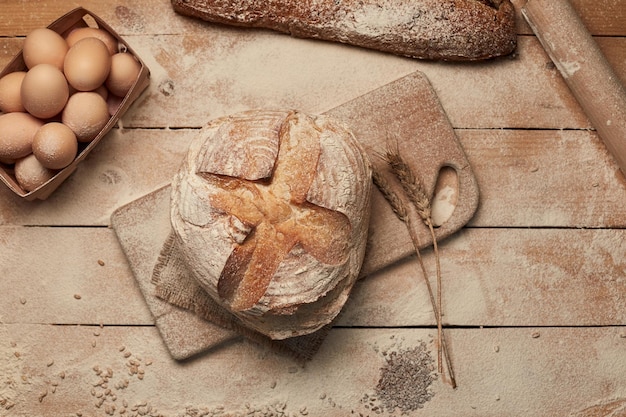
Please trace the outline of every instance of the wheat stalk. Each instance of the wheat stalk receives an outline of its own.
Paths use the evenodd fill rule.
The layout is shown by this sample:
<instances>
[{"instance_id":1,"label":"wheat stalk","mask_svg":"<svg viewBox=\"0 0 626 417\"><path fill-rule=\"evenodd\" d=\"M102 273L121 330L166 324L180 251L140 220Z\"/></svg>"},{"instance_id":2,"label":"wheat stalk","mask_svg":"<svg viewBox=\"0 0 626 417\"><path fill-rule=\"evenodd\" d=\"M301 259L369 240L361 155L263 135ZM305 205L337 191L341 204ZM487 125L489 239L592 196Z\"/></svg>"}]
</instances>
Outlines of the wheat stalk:
<instances>
[{"instance_id":1,"label":"wheat stalk","mask_svg":"<svg viewBox=\"0 0 626 417\"><path fill-rule=\"evenodd\" d=\"M420 265L427 288L432 306L436 319L438 330L438 372L443 375L442 361L442 355L445 355L446 362L448 373L452 387L456 389L456 381L450 361L449 354L446 343L441 324L441 312L437 305L434 294L421 254L419 237L416 228L412 226L411 218L403 201L393 190L383 175L378 171L374 169L372 177L374 183L389 203L393 211L399 219L405 223L406 225ZM426 204L422 206L422 213L427 215L430 219L430 201L426 199ZM419 213L420 208L416 207ZM439 284L438 288L442 288ZM431 226L433 221L430 221ZM435 240L433 235L433 242Z\"/></svg>"},{"instance_id":2,"label":"wheat stalk","mask_svg":"<svg viewBox=\"0 0 626 417\"><path fill-rule=\"evenodd\" d=\"M394 151L388 150L385 155L385 159L398 179L404 191L409 199L416 209L423 222L427 225L432 238L436 264L437 296L437 303L438 307L436 311L437 316L438 336L438 341L440 348L443 344L442 313L442 294L441 271L440 260L437 241L434 231L434 227L431 215L431 201L424 189L422 182L418 179L411 168L401 156L397 150ZM438 355L441 355L441 349L438 349Z\"/></svg>"}]
</instances>

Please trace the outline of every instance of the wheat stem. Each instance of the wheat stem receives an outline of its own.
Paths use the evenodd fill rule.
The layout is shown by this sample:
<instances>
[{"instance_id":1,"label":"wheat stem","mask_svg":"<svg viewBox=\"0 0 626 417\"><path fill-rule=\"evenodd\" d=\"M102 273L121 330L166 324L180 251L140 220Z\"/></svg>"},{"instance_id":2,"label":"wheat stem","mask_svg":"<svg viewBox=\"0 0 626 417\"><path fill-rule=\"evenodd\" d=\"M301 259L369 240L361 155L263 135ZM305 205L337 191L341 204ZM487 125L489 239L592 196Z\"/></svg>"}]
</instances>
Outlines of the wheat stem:
<instances>
[{"instance_id":1,"label":"wheat stem","mask_svg":"<svg viewBox=\"0 0 626 417\"><path fill-rule=\"evenodd\" d=\"M439 373L443 375L442 362L442 352L445 357L448 373L452 387L456 389L456 382L451 364L448 350L441 323L441 316L440 309L438 309L434 294L420 250L420 243L417 231L413 226L407 209L404 205L402 199L395 193L382 174L374 169L373 176L374 183L389 203L393 211L399 219L406 224L411 240L415 250L428 292L433 311L436 318L438 330L438 367ZM431 234L435 243L434 231L431 220L430 225ZM439 263L437 258L438 271L440 271Z\"/></svg>"}]
</instances>

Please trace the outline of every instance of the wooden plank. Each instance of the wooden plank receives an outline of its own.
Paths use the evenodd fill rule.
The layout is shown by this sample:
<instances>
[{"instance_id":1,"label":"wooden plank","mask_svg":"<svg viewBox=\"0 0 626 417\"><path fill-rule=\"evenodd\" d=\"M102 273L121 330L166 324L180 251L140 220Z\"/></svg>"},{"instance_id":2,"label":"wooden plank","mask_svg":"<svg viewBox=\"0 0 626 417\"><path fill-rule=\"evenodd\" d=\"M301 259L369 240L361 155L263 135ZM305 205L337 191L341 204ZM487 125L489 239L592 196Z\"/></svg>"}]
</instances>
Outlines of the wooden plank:
<instances>
[{"instance_id":1,"label":"wooden plank","mask_svg":"<svg viewBox=\"0 0 626 417\"><path fill-rule=\"evenodd\" d=\"M626 182L617 165L594 131L580 131L464 130L458 132L462 145L475 172L481 194L481 204L470 224L474 226L531 227L624 227L626 219L624 204L626 197Z\"/></svg>"},{"instance_id":2,"label":"wooden plank","mask_svg":"<svg viewBox=\"0 0 626 417\"><path fill-rule=\"evenodd\" d=\"M626 261L622 256L626 249L626 231L598 229L495 229L467 229L441 243L445 322L457 326L541 326L626 325ZM0 296L0 317L5 323L96 324L150 325L154 322L113 231L109 228L13 227L0 227L0 269L4 288ZM339 322L340 326L431 326L434 322L425 285L416 260L410 258L363 280L357 285ZM430 278L434 278L434 258L431 251L424 251L424 257ZM144 253L153 258L158 254Z\"/></svg>"},{"instance_id":3,"label":"wooden plank","mask_svg":"<svg viewBox=\"0 0 626 417\"><path fill-rule=\"evenodd\" d=\"M123 119L127 126L162 127L200 127L211 118L239 110L261 106L295 107L305 111L322 112L416 70L421 70L429 77L455 127L478 128L522 127L545 128L589 128L589 124L535 37L520 37L516 59L507 58L471 65L464 64L423 62L336 44L291 38L272 32L226 28L212 25L191 29L186 35L131 35L126 37L152 71L152 82L144 101L135 104L136 111ZM598 42L620 78L626 82L625 38L599 38ZM0 39L7 44L0 59L0 66L4 66L20 47L16 39ZM175 111L181 108L188 108L185 113ZM197 94L181 94L186 91Z\"/></svg>"},{"instance_id":4,"label":"wooden plank","mask_svg":"<svg viewBox=\"0 0 626 417\"><path fill-rule=\"evenodd\" d=\"M190 30L197 30L208 25L178 15L174 12L168 0L138 0L126 5L114 0L85 0L79 4L101 17L122 34L179 33L183 33ZM35 28L45 26L68 11L75 6L63 0L46 1L44 5L37 2L23 2L12 0L0 3L0 16L4 16L0 24L0 36L23 36ZM571 0L573 6L580 15L583 21L593 35L604 36L626 36L626 13L621 2L614 0ZM531 34L530 30L519 11L527 0L511 0L516 9L518 34Z\"/></svg>"},{"instance_id":5,"label":"wooden plank","mask_svg":"<svg viewBox=\"0 0 626 417\"><path fill-rule=\"evenodd\" d=\"M424 368L411 366L406 360L411 357L428 359L434 357L431 329L334 329L317 356L305 366L245 342L236 343L189 361L179 363L170 359L154 328L0 325L0 356L4 383L0 389L0 399L13 407L0 412L15 416L45 415L51 417L74 415L120 415L122 409L133 416L152 408L146 415L191 416L194 410L212 415L222 406L225 415L242 416L251 410L259 410L261 416L278 415L260 412L279 406L286 415L315 416L377 415L375 407L383 407L397 397L403 406L422 405L422 409L408 410L407 415L482 416L522 415L527 416L565 415L625 398L626 364L621 359L626 341L624 328L452 329L448 334L459 387L454 391L438 379L431 382ZM381 376L396 376L412 396L377 393L376 386ZM390 355L395 355L395 366L383 370ZM420 383L431 392L432 398L419 388Z\"/></svg>"},{"instance_id":6,"label":"wooden plank","mask_svg":"<svg viewBox=\"0 0 626 417\"><path fill-rule=\"evenodd\" d=\"M106 228L80 228L0 227L0 273L3 289L0 296L0 318L5 323L106 324L152 325L153 318L146 306L131 271L112 231Z\"/></svg>"},{"instance_id":7,"label":"wooden plank","mask_svg":"<svg viewBox=\"0 0 626 417\"><path fill-rule=\"evenodd\" d=\"M185 19L174 13L169 0L148 0L134 1L130 4L113 0L100 1L96 0L81 1L80 5L100 17L122 35L137 34L172 33L183 33L201 25L191 19ZM79 5L75 2L70 3L63 0L52 0L40 5L36 2L4 1L0 4L0 15L4 17L0 22L0 36L25 36L33 29L46 26L61 16Z\"/></svg>"},{"instance_id":8,"label":"wooden plank","mask_svg":"<svg viewBox=\"0 0 626 417\"><path fill-rule=\"evenodd\" d=\"M444 313L444 323L457 326L547 326L608 325L626 325L626 263L622 255L626 249L624 230L529 229L466 229L440 244ZM339 324L351 326L420 326L435 323L418 262L411 258L360 282L347 305ZM435 263L432 251L426 251L424 257L429 276L434 283Z\"/></svg>"},{"instance_id":9,"label":"wooden plank","mask_svg":"<svg viewBox=\"0 0 626 417\"><path fill-rule=\"evenodd\" d=\"M535 37L520 37L517 57L474 64L423 62L340 45L286 37L276 33L236 31L212 26L194 35L130 36L126 38L151 71L151 84L146 92L122 119L125 127L160 127L165 128L200 127L213 118L241 110L260 107L297 108L306 112L321 113L417 70L423 71L433 86L453 126L459 128L590 128L589 122ZM626 38L602 38L597 41L620 78L626 83ZM0 49L5 42L11 52L16 52L16 40L0 40ZM4 66L13 55L4 53L0 60L0 66Z\"/></svg>"},{"instance_id":10,"label":"wooden plank","mask_svg":"<svg viewBox=\"0 0 626 417\"><path fill-rule=\"evenodd\" d=\"M593 131L479 130L456 130L478 182L480 193L480 205L470 225L478 227L626 227L626 183L615 163ZM5 187L0 188L0 225L108 225L112 213L116 208L145 195L170 182L185 154L189 141L197 134L197 130L114 129L79 167L77 171L46 201L26 202L17 198Z\"/></svg>"},{"instance_id":11,"label":"wooden plank","mask_svg":"<svg viewBox=\"0 0 626 417\"><path fill-rule=\"evenodd\" d=\"M321 113L417 70L424 72L433 86L453 126L459 128L589 128L590 124L535 37L521 37L518 57L470 65L449 63L420 62L344 46L283 37L277 34L264 32L251 36L249 32L234 32L212 28L196 36L148 36L128 37L129 42L146 63L151 72L151 84L146 92L122 119L125 127L160 127L165 128L200 127L213 118L241 110L260 107L295 108L308 112ZM620 78L626 81L626 38L603 38L599 43Z\"/></svg>"},{"instance_id":12,"label":"wooden plank","mask_svg":"<svg viewBox=\"0 0 626 417\"><path fill-rule=\"evenodd\" d=\"M454 127L461 128L493 128L588 129L590 124L561 77L559 73L535 37L520 37L516 57L470 65L446 64L421 62L416 64L417 68L425 73L433 85ZM600 38L598 44L622 82L626 84L626 62L623 48L624 38Z\"/></svg>"}]
</instances>

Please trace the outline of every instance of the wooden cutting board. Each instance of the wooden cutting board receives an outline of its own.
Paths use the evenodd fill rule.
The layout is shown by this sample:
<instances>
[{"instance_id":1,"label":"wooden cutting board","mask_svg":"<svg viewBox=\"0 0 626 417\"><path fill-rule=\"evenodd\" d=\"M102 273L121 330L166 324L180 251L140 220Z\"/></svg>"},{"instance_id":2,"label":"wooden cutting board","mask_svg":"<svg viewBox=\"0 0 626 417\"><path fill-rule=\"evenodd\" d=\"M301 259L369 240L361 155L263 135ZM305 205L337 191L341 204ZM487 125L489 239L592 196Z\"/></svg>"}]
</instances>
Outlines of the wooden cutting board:
<instances>
[{"instance_id":1,"label":"wooden cutting board","mask_svg":"<svg viewBox=\"0 0 626 417\"><path fill-rule=\"evenodd\" d=\"M352 129L357 139L362 143L375 167L384 171L385 166L379 155L389 148L396 149L415 170L433 199L434 209L442 224L435 230L439 241L459 230L471 219L478 205L478 187L469 163L431 85L422 73L416 72L344 104L325 113L343 121ZM238 334L201 319L191 312L171 305L156 297L151 279L153 269L162 246L171 229L169 216L170 188L166 186L117 209L112 215L111 222L162 337L173 358L180 360L205 352L239 338ZM373 194L372 211L367 250L361 274L362 278L414 253L413 246L403 223L398 220L380 193L375 189ZM421 247L431 246L433 240L424 226L420 231Z\"/></svg>"}]
</instances>

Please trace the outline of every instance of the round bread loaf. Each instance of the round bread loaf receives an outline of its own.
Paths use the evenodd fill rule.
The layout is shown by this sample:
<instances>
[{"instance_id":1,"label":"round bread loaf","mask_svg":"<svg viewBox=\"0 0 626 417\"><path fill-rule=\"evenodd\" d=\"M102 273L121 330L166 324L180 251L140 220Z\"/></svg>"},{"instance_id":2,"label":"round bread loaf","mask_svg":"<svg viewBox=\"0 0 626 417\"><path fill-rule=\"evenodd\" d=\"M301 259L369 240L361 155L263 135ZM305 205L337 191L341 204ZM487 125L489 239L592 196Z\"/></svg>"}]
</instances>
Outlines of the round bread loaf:
<instances>
[{"instance_id":1,"label":"round bread loaf","mask_svg":"<svg viewBox=\"0 0 626 417\"><path fill-rule=\"evenodd\" d=\"M371 166L362 148L348 129L336 121L324 116L313 117L296 111L250 111L215 120L210 123L191 144L187 157L172 184L171 221L175 237L184 254L184 260L195 279L216 302L233 313L244 325L276 340L311 333L332 322L344 305L356 280L364 257L369 219L371 188Z\"/></svg>"}]
</instances>

